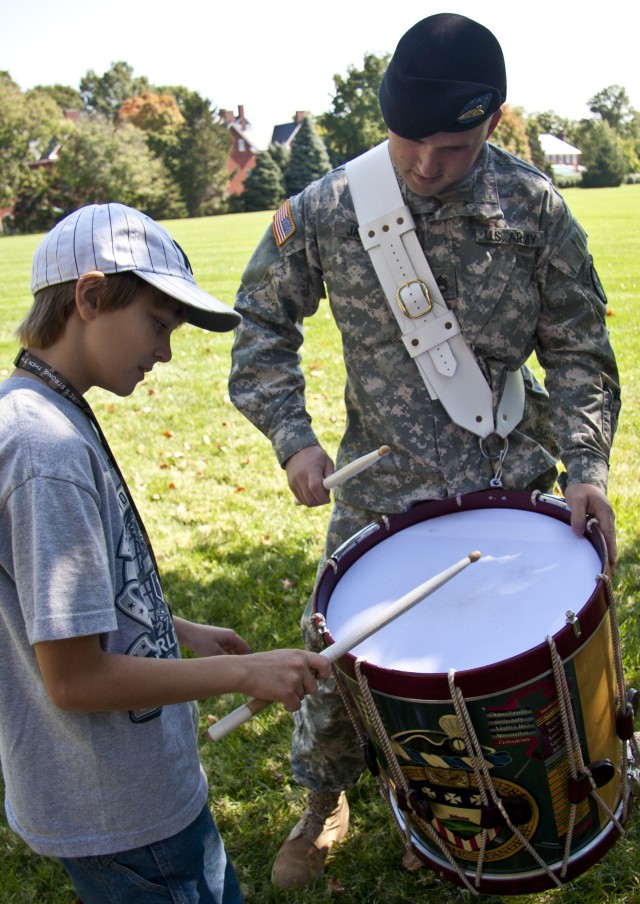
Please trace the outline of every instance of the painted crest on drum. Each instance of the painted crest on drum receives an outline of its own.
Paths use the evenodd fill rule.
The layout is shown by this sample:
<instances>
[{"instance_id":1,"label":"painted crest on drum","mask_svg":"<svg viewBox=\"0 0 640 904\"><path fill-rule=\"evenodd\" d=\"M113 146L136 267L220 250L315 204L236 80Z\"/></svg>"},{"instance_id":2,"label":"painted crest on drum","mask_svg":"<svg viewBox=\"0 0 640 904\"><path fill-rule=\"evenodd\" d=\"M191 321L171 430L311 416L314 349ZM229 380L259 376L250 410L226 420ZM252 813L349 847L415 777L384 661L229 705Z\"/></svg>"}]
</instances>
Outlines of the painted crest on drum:
<instances>
[{"instance_id":1,"label":"painted crest on drum","mask_svg":"<svg viewBox=\"0 0 640 904\"><path fill-rule=\"evenodd\" d=\"M562 861L571 808L567 793L570 765L561 722L561 710L553 677L549 674L529 684L467 704L476 737L480 743L483 763L495 792L503 802L520 833L550 866ZM392 698L374 691L372 695L408 787L426 803L431 813L430 825L457 860L476 863L484 843L483 861L488 874L529 872L535 865L521 840L506 825L489 827L483 842L483 797L475 775L473 758L456 714L434 701L422 702ZM616 778L598 792L614 811L620 801L620 746L615 734L612 677L601 664L607 661L610 639L606 621L574 660L564 666L569 672L575 718L588 760L607 756L615 765ZM580 851L602 832L608 820L592 799L587 797L574 812L572 852ZM412 835L429 856L442 856L428 834L426 822L415 811L411 812ZM400 797L381 745L373 740L382 776L397 801ZM365 708L360 707L370 737L375 740L375 729Z\"/></svg>"}]
</instances>

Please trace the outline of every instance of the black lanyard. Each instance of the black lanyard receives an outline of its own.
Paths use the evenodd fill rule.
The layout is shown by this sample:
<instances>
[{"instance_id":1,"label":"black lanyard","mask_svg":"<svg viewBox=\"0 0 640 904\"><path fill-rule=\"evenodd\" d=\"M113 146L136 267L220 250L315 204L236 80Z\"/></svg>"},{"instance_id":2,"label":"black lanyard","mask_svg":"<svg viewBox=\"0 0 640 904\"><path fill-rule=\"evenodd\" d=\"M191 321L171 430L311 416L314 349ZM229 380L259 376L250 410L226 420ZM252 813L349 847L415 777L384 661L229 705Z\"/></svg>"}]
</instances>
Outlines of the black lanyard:
<instances>
[{"instance_id":1,"label":"black lanyard","mask_svg":"<svg viewBox=\"0 0 640 904\"><path fill-rule=\"evenodd\" d=\"M68 399L85 413L91 422L114 469L119 478L137 522L148 551L151 558L159 581L160 577L156 559L148 534L121 471L105 437L95 414L85 398L54 369L24 349L19 352L14 364L16 368L22 369L36 376L52 389L60 395Z\"/></svg>"}]
</instances>

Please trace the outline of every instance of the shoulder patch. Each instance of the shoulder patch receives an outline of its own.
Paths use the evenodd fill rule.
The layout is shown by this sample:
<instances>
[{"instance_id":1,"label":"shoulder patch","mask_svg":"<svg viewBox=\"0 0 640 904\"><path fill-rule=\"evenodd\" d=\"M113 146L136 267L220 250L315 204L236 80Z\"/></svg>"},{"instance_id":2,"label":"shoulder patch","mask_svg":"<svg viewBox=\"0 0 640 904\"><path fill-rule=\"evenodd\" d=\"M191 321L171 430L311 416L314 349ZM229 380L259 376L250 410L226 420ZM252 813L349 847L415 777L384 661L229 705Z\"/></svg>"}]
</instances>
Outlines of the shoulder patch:
<instances>
[{"instance_id":1,"label":"shoulder patch","mask_svg":"<svg viewBox=\"0 0 640 904\"><path fill-rule=\"evenodd\" d=\"M281 247L285 242L297 230L291 212L288 198L281 206L273 217L272 225L275 241L278 247Z\"/></svg>"}]
</instances>

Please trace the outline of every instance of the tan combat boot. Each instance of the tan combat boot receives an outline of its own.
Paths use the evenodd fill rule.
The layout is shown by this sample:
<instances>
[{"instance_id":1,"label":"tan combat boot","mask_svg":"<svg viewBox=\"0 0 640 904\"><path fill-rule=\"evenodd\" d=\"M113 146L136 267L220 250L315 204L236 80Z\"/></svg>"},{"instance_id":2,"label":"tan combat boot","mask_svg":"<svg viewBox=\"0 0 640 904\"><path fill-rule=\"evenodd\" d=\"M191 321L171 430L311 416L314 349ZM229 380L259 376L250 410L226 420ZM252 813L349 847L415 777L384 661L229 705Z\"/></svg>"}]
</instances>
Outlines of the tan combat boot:
<instances>
[{"instance_id":1,"label":"tan combat boot","mask_svg":"<svg viewBox=\"0 0 640 904\"><path fill-rule=\"evenodd\" d=\"M349 807L345 792L320 792L310 791L307 800L307 807L301 819L293 829L281 847L274 862L271 876L273 884L280 889L295 888L304 888L323 873L326 857L333 843L341 841L346 837L349 821Z\"/></svg>"}]
</instances>

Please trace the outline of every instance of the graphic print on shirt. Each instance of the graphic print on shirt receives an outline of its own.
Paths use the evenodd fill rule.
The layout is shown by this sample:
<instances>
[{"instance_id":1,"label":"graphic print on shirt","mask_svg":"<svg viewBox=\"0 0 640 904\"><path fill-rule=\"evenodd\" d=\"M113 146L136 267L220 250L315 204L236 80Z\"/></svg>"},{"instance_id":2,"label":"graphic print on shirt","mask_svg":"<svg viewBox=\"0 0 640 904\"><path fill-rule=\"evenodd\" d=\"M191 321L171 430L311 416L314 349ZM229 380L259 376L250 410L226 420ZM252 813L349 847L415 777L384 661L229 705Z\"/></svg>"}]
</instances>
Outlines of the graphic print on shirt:
<instances>
[{"instance_id":1,"label":"graphic print on shirt","mask_svg":"<svg viewBox=\"0 0 640 904\"><path fill-rule=\"evenodd\" d=\"M157 573L137 522L126 495L120 485L117 494L121 513L123 527L116 552L117 586L119 590L115 599L116 607L129 619L139 626L139 632L127 649L127 655L156 658L178 658L178 645L169 609L164 599ZM131 710L130 717L133 722L146 722L161 715L161 706L149 709ZM132 634L131 626L127 627Z\"/></svg>"}]
</instances>

